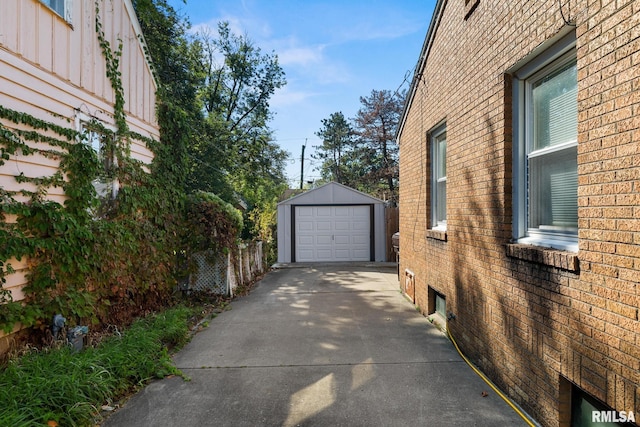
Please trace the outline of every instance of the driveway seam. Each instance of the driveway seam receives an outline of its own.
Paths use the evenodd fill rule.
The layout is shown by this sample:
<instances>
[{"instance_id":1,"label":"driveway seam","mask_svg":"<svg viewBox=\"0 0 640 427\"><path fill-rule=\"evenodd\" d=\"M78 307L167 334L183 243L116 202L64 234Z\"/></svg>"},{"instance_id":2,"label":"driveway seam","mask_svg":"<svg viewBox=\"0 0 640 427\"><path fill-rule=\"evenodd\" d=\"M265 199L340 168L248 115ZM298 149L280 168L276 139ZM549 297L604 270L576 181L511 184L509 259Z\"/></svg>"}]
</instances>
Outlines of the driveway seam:
<instances>
[{"instance_id":1,"label":"driveway seam","mask_svg":"<svg viewBox=\"0 0 640 427\"><path fill-rule=\"evenodd\" d=\"M456 363L454 364L463 363L465 362L461 360L459 361L452 360L454 361L430 361L408 362L387 362L365 363L342 363L320 364L298 364L276 365L262 365L240 366L213 366L191 367L177 367L180 371L195 370L227 369L253 369L276 368L286 368L309 367L331 367L354 366L388 366L411 365L430 365Z\"/></svg>"}]
</instances>

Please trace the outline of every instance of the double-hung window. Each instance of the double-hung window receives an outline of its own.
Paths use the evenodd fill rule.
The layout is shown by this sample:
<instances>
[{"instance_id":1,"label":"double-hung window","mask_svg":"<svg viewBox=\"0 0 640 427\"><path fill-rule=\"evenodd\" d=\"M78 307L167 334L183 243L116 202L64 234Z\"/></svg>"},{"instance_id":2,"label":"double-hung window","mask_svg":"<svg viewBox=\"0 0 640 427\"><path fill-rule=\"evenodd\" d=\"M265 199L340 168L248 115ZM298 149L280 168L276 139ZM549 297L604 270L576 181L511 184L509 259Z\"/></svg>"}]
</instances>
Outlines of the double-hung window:
<instances>
[{"instance_id":1,"label":"double-hung window","mask_svg":"<svg viewBox=\"0 0 640 427\"><path fill-rule=\"evenodd\" d=\"M567 36L516 72L514 81L515 133L514 137L515 185L514 237L520 242L555 248L577 251L577 228L578 222L577 189L577 70L574 37Z\"/></svg>"},{"instance_id":2,"label":"double-hung window","mask_svg":"<svg viewBox=\"0 0 640 427\"><path fill-rule=\"evenodd\" d=\"M115 198L119 189L119 184L115 174L115 169L117 165L114 153L114 137L112 132L102 124L91 117L79 112L76 117L76 125L81 135L82 142L91 147L96 154L100 165L98 176L93 182L94 187L99 198L103 200L111 200Z\"/></svg>"},{"instance_id":3,"label":"double-hung window","mask_svg":"<svg viewBox=\"0 0 640 427\"><path fill-rule=\"evenodd\" d=\"M447 217L446 198L446 184L447 180L446 167L446 151L447 141L446 125L437 126L430 134L432 167L431 168L431 213L432 219L431 223L433 229L446 230Z\"/></svg>"}]
</instances>

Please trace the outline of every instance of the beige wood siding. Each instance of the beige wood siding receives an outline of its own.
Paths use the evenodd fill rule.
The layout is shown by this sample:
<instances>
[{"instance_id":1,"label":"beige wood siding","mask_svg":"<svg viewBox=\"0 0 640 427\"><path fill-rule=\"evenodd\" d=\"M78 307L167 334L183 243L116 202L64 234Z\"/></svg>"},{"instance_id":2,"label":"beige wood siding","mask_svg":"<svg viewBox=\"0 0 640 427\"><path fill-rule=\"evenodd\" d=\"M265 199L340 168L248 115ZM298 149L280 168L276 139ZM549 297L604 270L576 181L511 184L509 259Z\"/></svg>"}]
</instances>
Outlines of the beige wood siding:
<instances>
[{"instance_id":1,"label":"beige wood siding","mask_svg":"<svg viewBox=\"0 0 640 427\"><path fill-rule=\"evenodd\" d=\"M61 126L75 129L78 115L94 117L109 127L115 128L113 116L114 92L106 75L106 63L100 48L95 28L95 1L71 0L71 24L37 0L0 0L0 105ZM122 40L123 46L120 64L125 98L125 109L130 129L145 136L159 140L159 129L155 115L155 82L140 42L140 30L130 0L103 0L99 2L100 18L106 38L115 50ZM40 155L25 156L17 153L0 168L0 186L8 191L35 190L34 184L16 182L15 176L22 173L28 177L49 177L57 171L60 162ZM22 286L25 281L26 261L9 260L17 272L8 277L4 288L10 290L15 300L23 299ZM131 148L131 157L150 164L154 156L143 143L135 142ZM47 198L62 203L65 198L61 188L50 188ZM15 123L1 122L6 126L16 128Z\"/></svg>"},{"instance_id":2,"label":"beige wood siding","mask_svg":"<svg viewBox=\"0 0 640 427\"><path fill-rule=\"evenodd\" d=\"M3 85L0 90L0 96L10 94L17 98L29 96L22 91L32 89L36 97L42 94L46 96L48 92L43 92L41 86L31 87L43 83L55 86L64 91L76 101L57 107L46 106L50 111L67 116L63 109L77 108L84 103L93 108L112 112L112 108L103 108L105 104L113 105L114 93L106 74L106 66L98 41L95 29L95 10L94 1L72 0L72 24L68 23L61 17L37 0L2 0L2 12L0 16L0 49L3 55L11 55L16 58L10 61L13 69L2 69ZM151 74L150 67L139 40L139 27L129 0L102 0L100 4L100 15L104 33L114 50L122 40L123 48L121 63L122 80L125 92L125 109L130 119L132 129L148 136L157 136L158 132L155 117L155 82ZM137 154L150 160L151 154L143 150ZM17 79L18 87L12 87L11 81ZM24 78L28 79L28 86L24 87ZM44 72L37 75L35 70Z\"/></svg>"}]
</instances>

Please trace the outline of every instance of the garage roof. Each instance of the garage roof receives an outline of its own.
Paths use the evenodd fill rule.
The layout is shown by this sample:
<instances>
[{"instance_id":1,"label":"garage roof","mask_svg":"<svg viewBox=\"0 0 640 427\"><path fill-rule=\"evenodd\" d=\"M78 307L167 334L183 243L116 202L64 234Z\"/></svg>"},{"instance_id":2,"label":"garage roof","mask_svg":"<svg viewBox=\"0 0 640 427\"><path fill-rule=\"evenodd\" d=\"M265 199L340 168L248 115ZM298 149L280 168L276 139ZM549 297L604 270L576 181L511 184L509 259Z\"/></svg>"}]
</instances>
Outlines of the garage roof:
<instances>
[{"instance_id":1,"label":"garage roof","mask_svg":"<svg viewBox=\"0 0 640 427\"><path fill-rule=\"evenodd\" d=\"M330 182L317 188L310 190L279 203L279 205L338 205L345 204L349 205L358 204L380 204L385 203L381 200L336 182Z\"/></svg>"}]
</instances>

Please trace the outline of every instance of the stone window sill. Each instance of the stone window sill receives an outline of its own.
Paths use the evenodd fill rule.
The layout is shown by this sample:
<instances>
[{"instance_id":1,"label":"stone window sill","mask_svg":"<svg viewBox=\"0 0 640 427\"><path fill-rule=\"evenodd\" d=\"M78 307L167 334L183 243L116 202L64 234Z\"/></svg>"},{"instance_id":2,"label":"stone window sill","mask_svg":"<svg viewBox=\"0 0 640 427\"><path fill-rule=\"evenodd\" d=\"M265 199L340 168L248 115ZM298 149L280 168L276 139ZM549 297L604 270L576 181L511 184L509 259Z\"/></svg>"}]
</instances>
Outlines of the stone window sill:
<instances>
[{"instance_id":1,"label":"stone window sill","mask_svg":"<svg viewBox=\"0 0 640 427\"><path fill-rule=\"evenodd\" d=\"M431 230L426 230L426 237L427 239L431 239L443 241L447 241L447 233L445 230L429 229Z\"/></svg>"},{"instance_id":2,"label":"stone window sill","mask_svg":"<svg viewBox=\"0 0 640 427\"><path fill-rule=\"evenodd\" d=\"M508 257L514 258L550 266L576 273L579 272L579 261L577 253L531 245L521 244L508 244L506 247L506 253Z\"/></svg>"}]
</instances>

